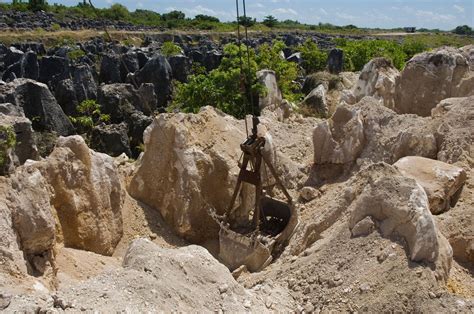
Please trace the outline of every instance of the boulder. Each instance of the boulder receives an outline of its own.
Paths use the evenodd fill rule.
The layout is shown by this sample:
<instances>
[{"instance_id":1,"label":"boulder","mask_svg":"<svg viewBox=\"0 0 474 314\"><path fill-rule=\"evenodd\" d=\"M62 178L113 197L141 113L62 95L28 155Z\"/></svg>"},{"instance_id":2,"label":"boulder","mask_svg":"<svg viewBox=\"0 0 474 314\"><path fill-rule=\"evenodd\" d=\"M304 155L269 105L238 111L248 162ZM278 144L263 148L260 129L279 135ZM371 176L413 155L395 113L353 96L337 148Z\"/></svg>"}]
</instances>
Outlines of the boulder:
<instances>
[{"instance_id":1,"label":"boulder","mask_svg":"<svg viewBox=\"0 0 474 314\"><path fill-rule=\"evenodd\" d=\"M237 163L241 153L240 144L245 135L244 131L237 126L239 122L233 118L215 110L211 107L205 107L197 114L160 114L146 130L144 136L145 150L138 167L128 188L130 195L155 209L159 210L164 219L174 230L177 234L195 243L199 243L217 236L218 226L208 214L209 209L215 209L219 215L225 212L232 196L239 170ZM243 202L243 195L237 201L237 206Z\"/></svg>"},{"instance_id":2,"label":"boulder","mask_svg":"<svg viewBox=\"0 0 474 314\"><path fill-rule=\"evenodd\" d=\"M443 99L454 97L465 97L474 95L474 73L469 68L469 63L462 51L458 49L449 47L444 47L437 50L419 54L413 57L406 65L397 82L396 88L395 110L399 113L412 113L423 116L430 116L432 109Z\"/></svg>"},{"instance_id":3,"label":"boulder","mask_svg":"<svg viewBox=\"0 0 474 314\"><path fill-rule=\"evenodd\" d=\"M128 74L130 73L134 73L140 69L137 54L134 52L129 52L127 53L122 55L121 57L120 68L121 82L126 82Z\"/></svg>"},{"instance_id":4,"label":"boulder","mask_svg":"<svg viewBox=\"0 0 474 314\"><path fill-rule=\"evenodd\" d=\"M304 61L300 52L296 52L289 56L286 60L292 62L299 64L302 64L303 62Z\"/></svg>"},{"instance_id":5,"label":"boulder","mask_svg":"<svg viewBox=\"0 0 474 314\"><path fill-rule=\"evenodd\" d=\"M28 159L36 160L39 156L34 137L32 127L31 121L22 115L21 114L16 116L12 115L5 115L0 112L0 125L4 126L11 127L15 133L16 137L15 145L12 150L13 163L16 166L20 165L26 162L27 158Z\"/></svg>"},{"instance_id":6,"label":"boulder","mask_svg":"<svg viewBox=\"0 0 474 314\"><path fill-rule=\"evenodd\" d=\"M323 117L328 117L329 111L326 99L326 91L325 86L321 84L310 92L304 99L300 105L304 106L315 112L318 116Z\"/></svg>"},{"instance_id":7,"label":"boulder","mask_svg":"<svg viewBox=\"0 0 474 314\"><path fill-rule=\"evenodd\" d=\"M8 66L2 77L6 81L11 81L17 78L28 78L32 79L37 80L39 76L39 68L37 56L34 52L29 51L21 56L20 60Z\"/></svg>"},{"instance_id":8,"label":"boulder","mask_svg":"<svg viewBox=\"0 0 474 314\"><path fill-rule=\"evenodd\" d=\"M103 57L100 65L99 80L102 83L110 84L113 83L122 83L120 68L120 56L115 54L105 54Z\"/></svg>"},{"instance_id":9,"label":"boulder","mask_svg":"<svg viewBox=\"0 0 474 314\"><path fill-rule=\"evenodd\" d=\"M348 106L339 106L336 111L330 119L317 124L313 132L314 160L314 164L344 164L354 162L358 157L364 147L365 139L362 117L361 112Z\"/></svg>"},{"instance_id":10,"label":"boulder","mask_svg":"<svg viewBox=\"0 0 474 314\"><path fill-rule=\"evenodd\" d=\"M157 99L157 103L158 107L166 107L171 96L172 92L172 71L171 67L166 58L161 55L156 55L146 63L144 67L137 72L135 76L138 84L147 83L154 83L155 92Z\"/></svg>"},{"instance_id":11,"label":"boulder","mask_svg":"<svg viewBox=\"0 0 474 314\"><path fill-rule=\"evenodd\" d=\"M444 99L432 111L432 118L435 122L436 129L435 134L438 145L437 159L451 164L455 163L466 169L472 167L472 140L474 137L474 129L473 125L474 117L474 96L469 97Z\"/></svg>"},{"instance_id":12,"label":"boulder","mask_svg":"<svg viewBox=\"0 0 474 314\"><path fill-rule=\"evenodd\" d=\"M130 143L130 148L132 153L132 157L137 158L142 151L144 133L147 127L153 122L153 118L145 115L139 111L135 111L128 117L126 121L128 125L128 135Z\"/></svg>"},{"instance_id":13,"label":"boulder","mask_svg":"<svg viewBox=\"0 0 474 314\"><path fill-rule=\"evenodd\" d=\"M271 70L261 70L257 72L257 78L262 85L266 88L266 96L260 96L259 100L259 104L260 110L272 105L279 107L282 102L283 98L282 99L282 94L278 86L275 72Z\"/></svg>"},{"instance_id":14,"label":"boulder","mask_svg":"<svg viewBox=\"0 0 474 314\"><path fill-rule=\"evenodd\" d=\"M91 135L90 144L91 148L97 151L105 153L111 156L116 157L124 153L130 157L132 156L128 135L128 129L125 123L119 124L112 124L108 125L102 124L97 126L93 128Z\"/></svg>"},{"instance_id":15,"label":"boulder","mask_svg":"<svg viewBox=\"0 0 474 314\"><path fill-rule=\"evenodd\" d=\"M66 58L55 56L45 56L39 60L39 81L48 85L50 90L54 91L58 82L67 78L69 78L69 71L68 62Z\"/></svg>"},{"instance_id":16,"label":"boulder","mask_svg":"<svg viewBox=\"0 0 474 314\"><path fill-rule=\"evenodd\" d=\"M393 66L391 61L384 58L375 58L365 65L352 92L354 96L353 101L348 103L353 104L360 101L363 98L367 96L371 96L376 99L380 100L385 106L393 110L395 106L395 93L396 81L400 74L398 70Z\"/></svg>"},{"instance_id":17,"label":"boulder","mask_svg":"<svg viewBox=\"0 0 474 314\"><path fill-rule=\"evenodd\" d=\"M439 214L448 210L455 205L467 177L466 173L463 169L440 161L414 156L409 156L399 160L393 165L405 176L414 179L423 187L428 197L430 211L434 214Z\"/></svg>"},{"instance_id":18,"label":"boulder","mask_svg":"<svg viewBox=\"0 0 474 314\"><path fill-rule=\"evenodd\" d=\"M344 65L344 55L343 50L335 48L330 51L328 57L327 63L329 72L333 74L338 74L343 71Z\"/></svg>"},{"instance_id":19,"label":"boulder","mask_svg":"<svg viewBox=\"0 0 474 314\"><path fill-rule=\"evenodd\" d=\"M98 102L101 106L102 113L109 114L111 117L113 123L120 123L128 118L131 113L137 110L150 115L156 108L156 99L153 84L146 83L141 85L137 91L131 84L115 84L101 85L98 91Z\"/></svg>"},{"instance_id":20,"label":"boulder","mask_svg":"<svg viewBox=\"0 0 474 314\"><path fill-rule=\"evenodd\" d=\"M15 63L20 61L24 54L24 52L14 47L9 47L6 52L5 59L4 57L4 62L5 66L9 66Z\"/></svg>"},{"instance_id":21,"label":"boulder","mask_svg":"<svg viewBox=\"0 0 474 314\"><path fill-rule=\"evenodd\" d=\"M409 258L413 261L431 263L436 267L437 279L447 281L452 260L452 248L437 228L430 211L428 198L423 188L413 179L405 177L393 167L386 164L374 164L367 169L362 169L358 176L364 178L361 193L356 195L349 208L350 213L349 226L351 230L362 220L367 217L371 217L376 223L381 234L385 237L401 237L407 242Z\"/></svg>"},{"instance_id":22,"label":"boulder","mask_svg":"<svg viewBox=\"0 0 474 314\"><path fill-rule=\"evenodd\" d=\"M46 85L29 79L18 79L0 87L0 103L5 102L9 102L22 108L25 114L33 123L33 129L41 131L54 131L61 135L68 135L73 133L74 129L70 121L56 101Z\"/></svg>"},{"instance_id":23,"label":"boulder","mask_svg":"<svg viewBox=\"0 0 474 314\"><path fill-rule=\"evenodd\" d=\"M52 189L51 203L54 207L57 214L60 231L60 240L68 247L82 249L105 255L111 255L122 236L122 216L121 212L124 199L124 192L113 158L107 155L95 152L88 148L81 136L71 136L69 137L60 137L54 150L46 159L32 164L41 172Z\"/></svg>"},{"instance_id":24,"label":"boulder","mask_svg":"<svg viewBox=\"0 0 474 314\"><path fill-rule=\"evenodd\" d=\"M187 78L188 76L191 72L191 63L189 58L181 54L177 55L168 57L168 61L170 65L172 70L172 74L173 78L181 82L187 82Z\"/></svg>"},{"instance_id":25,"label":"boulder","mask_svg":"<svg viewBox=\"0 0 474 314\"><path fill-rule=\"evenodd\" d=\"M213 70L219 67L220 64L223 57L222 53L214 49L205 53L202 63L208 72Z\"/></svg>"}]
</instances>

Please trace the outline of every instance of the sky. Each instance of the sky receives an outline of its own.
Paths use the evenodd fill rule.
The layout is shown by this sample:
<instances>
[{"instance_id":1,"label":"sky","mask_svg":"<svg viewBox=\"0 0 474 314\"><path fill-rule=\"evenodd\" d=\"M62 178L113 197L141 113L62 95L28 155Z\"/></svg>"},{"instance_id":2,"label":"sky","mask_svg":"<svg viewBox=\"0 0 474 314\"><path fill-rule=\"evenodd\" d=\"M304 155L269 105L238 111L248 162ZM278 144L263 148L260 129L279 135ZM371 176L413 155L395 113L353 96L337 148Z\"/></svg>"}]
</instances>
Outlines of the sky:
<instances>
[{"instance_id":1,"label":"sky","mask_svg":"<svg viewBox=\"0 0 474 314\"><path fill-rule=\"evenodd\" d=\"M310 24L316 24L320 22L341 25L353 24L360 27L370 27L391 28L409 26L414 26L422 28L450 30L459 25L465 25L474 26L474 0L246 0L247 6L247 15L261 20L268 15L272 15L280 20L291 19ZM138 8L151 10L161 13L177 10L183 11L189 18L199 14L213 15L224 21L230 21L235 19L236 12L235 7L235 0L92 0L97 7L104 7L114 3L119 3L124 5L132 11ZM49 3L60 3L68 5L76 5L79 0L49 0Z\"/></svg>"}]
</instances>

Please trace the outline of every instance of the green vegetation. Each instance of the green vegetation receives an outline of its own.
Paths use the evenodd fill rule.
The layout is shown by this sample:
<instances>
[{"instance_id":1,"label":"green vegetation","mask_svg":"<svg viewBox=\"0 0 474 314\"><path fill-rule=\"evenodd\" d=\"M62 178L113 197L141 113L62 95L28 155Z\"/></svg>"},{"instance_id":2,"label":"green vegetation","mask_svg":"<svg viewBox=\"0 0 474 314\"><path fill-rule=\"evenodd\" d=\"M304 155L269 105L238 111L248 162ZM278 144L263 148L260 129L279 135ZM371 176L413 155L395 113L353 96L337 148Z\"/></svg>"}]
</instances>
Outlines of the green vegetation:
<instances>
[{"instance_id":1,"label":"green vegetation","mask_svg":"<svg viewBox=\"0 0 474 314\"><path fill-rule=\"evenodd\" d=\"M162 55L166 56L166 57L178 55L182 52L180 47L172 42L168 41L166 42L164 42L161 48L161 51Z\"/></svg>"},{"instance_id":2,"label":"green vegetation","mask_svg":"<svg viewBox=\"0 0 474 314\"><path fill-rule=\"evenodd\" d=\"M86 55L86 53L82 50L78 48L75 48L67 53L68 60L75 61Z\"/></svg>"},{"instance_id":3,"label":"green vegetation","mask_svg":"<svg viewBox=\"0 0 474 314\"><path fill-rule=\"evenodd\" d=\"M281 58L280 53L286 47L281 41L277 41L270 45L262 45L257 56L254 50L244 45L238 46L234 44L229 44L224 47L224 58L218 68L206 74L195 74L190 76L188 83L177 83L174 100L169 110L179 109L185 112L198 112L203 104L209 104L229 114L241 118L255 110L250 104L251 97L256 105L258 97L266 92L264 88L257 80L256 71L263 69L275 70L279 86L286 99L297 100L301 95L293 93L296 88L293 83L298 74L298 66ZM250 70L247 64L247 49L250 56Z\"/></svg>"},{"instance_id":4,"label":"green vegetation","mask_svg":"<svg viewBox=\"0 0 474 314\"><path fill-rule=\"evenodd\" d=\"M10 126L5 126L1 125L0 128L0 169L4 168L8 160L7 158L8 154L8 150L16 145L16 135L12 127Z\"/></svg>"},{"instance_id":5,"label":"green vegetation","mask_svg":"<svg viewBox=\"0 0 474 314\"><path fill-rule=\"evenodd\" d=\"M326 67L328 54L318 48L317 44L312 41L313 40L308 39L305 43L298 48L301 53L303 60L302 66L305 70L307 74L319 71L323 71Z\"/></svg>"},{"instance_id":6,"label":"green vegetation","mask_svg":"<svg viewBox=\"0 0 474 314\"><path fill-rule=\"evenodd\" d=\"M76 107L77 112L81 115L74 117L69 116L69 118L79 133L83 133L90 134L93 128L101 123L108 123L110 120L110 116L106 114L102 114L100 109L100 105L94 100L85 100Z\"/></svg>"},{"instance_id":7,"label":"green vegetation","mask_svg":"<svg viewBox=\"0 0 474 314\"><path fill-rule=\"evenodd\" d=\"M474 35L474 32L472 28L467 25L464 25L456 27L454 31L453 32L460 35Z\"/></svg>"}]
</instances>

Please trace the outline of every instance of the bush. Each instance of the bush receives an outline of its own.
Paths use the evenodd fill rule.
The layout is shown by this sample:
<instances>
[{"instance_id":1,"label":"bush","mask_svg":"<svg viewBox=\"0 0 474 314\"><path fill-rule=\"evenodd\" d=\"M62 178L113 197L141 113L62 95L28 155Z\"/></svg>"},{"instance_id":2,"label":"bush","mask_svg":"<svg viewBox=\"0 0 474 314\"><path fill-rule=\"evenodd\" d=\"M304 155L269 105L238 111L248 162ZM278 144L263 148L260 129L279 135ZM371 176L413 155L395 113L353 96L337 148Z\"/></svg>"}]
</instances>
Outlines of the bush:
<instances>
[{"instance_id":1,"label":"bush","mask_svg":"<svg viewBox=\"0 0 474 314\"><path fill-rule=\"evenodd\" d=\"M262 86L257 81L256 76L257 64L255 60L255 53L252 48L249 51L251 60L249 69L246 62L243 63L243 75L241 75L240 64L240 57L246 58L247 52L247 47L243 44L240 51L238 46L234 44L229 44L224 47L224 57L219 67L205 75L206 74L191 75L187 84L179 83L177 85L173 103L169 110L179 109L185 112L198 112L201 107L206 105L210 105L236 117L242 118L247 114L254 112L255 108L252 108L250 104L250 93L255 96L263 92ZM244 96L242 92L247 84L249 93Z\"/></svg>"},{"instance_id":2,"label":"bush","mask_svg":"<svg viewBox=\"0 0 474 314\"><path fill-rule=\"evenodd\" d=\"M71 121L77 129L79 133L86 133L89 135L93 128L101 123L108 123L110 120L110 116L106 114L102 114L100 109L100 105L94 100L84 100L75 108L80 115L76 117L69 117Z\"/></svg>"},{"instance_id":3,"label":"bush","mask_svg":"<svg viewBox=\"0 0 474 314\"><path fill-rule=\"evenodd\" d=\"M260 46L258 55L256 59L259 70L264 69L270 69L275 71L279 87L281 90L284 97L289 100L294 101L299 99L301 95L293 93L297 88L295 81L298 75L298 67L296 63L287 61L281 57L281 53L286 46L282 41L274 41L272 45L264 44Z\"/></svg>"},{"instance_id":4,"label":"bush","mask_svg":"<svg viewBox=\"0 0 474 314\"><path fill-rule=\"evenodd\" d=\"M271 15L265 17L262 23L266 26L272 28L276 26L278 22L278 20L274 17Z\"/></svg>"},{"instance_id":5,"label":"bush","mask_svg":"<svg viewBox=\"0 0 474 314\"><path fill-rule=\"evenodd\" d=\"M124 6L120 4L117 3L112 5L109 9L103 9L102 13L105 18L113 20L126 20L130 19L130 14L127 8Z\"/></svg>"},{"instance_id":6,"label":"bush","mask_svg":"<svg viewBox=\"0 0 474 314\"><path fill-rule=\"evenodd\" d=\"M454 31L452 31L456 34L463 35L473 35L474 33L472 28L467 25L464 25L456 27Z\"/></svg>"},{"instance_id":7,"label":"bush","mask_svg":"<svg viewBox=\"0 0 474 314\"><path fill-rule=\"evenodd\" d=\"M70 51L67 54L68 59L72 61L75 61L82 57L86 55L86 54L83 50L79 49L74 49Z\"/></svg>"},{"instance_id":8,"label":"bush","mask_svg":"<svg viewBox=\"0 0 474 314\"><path fill-rule=\"evenodd\" d=\"M383 40L359 40L355 41L347 40L336 40L337 46L344 51L344 66L347 71L359 71L372 59L378 57L384 57L392 61L394 65L397 69L401 69L404 67L407 57L407 55L399 44L393 41Z\"/></svg>"},{"instance_id":9,"label":"bush","mask_svg":"<svg viewBox=\"0 0 474 314\"><path fill-rule=\"evenodd\" d=\"M315 72L322 71L326 68L328 55L327 53L319 49L316 43L309 39L297 49L301 52L301 54L303 61L302 66L305 70L307 74L313 73Z\"/></svg>"},{"instance_id":10,"label":"bush","mask_svg":"<svg viewBox=\"0 0 474 314\"><path fill-rule=\"evenodd\" d=\"M178 55L182 52L181 48L177 45L170 41L166 41L168 42L164 42L161 48L161 51L162 55L166 56L166 57Z\"/></svg>"},{"instance_id":11,"label":"bush","mask_svg":"<svg viewBox=\"0 0 474 314\"><path fill-rule=\"evenodd\" d=\"M6 126L0 125L0 170L4 168L8 160L8 150L16 145L16 135L12 127L10 126Z\"/></svg>"}]
</instances>

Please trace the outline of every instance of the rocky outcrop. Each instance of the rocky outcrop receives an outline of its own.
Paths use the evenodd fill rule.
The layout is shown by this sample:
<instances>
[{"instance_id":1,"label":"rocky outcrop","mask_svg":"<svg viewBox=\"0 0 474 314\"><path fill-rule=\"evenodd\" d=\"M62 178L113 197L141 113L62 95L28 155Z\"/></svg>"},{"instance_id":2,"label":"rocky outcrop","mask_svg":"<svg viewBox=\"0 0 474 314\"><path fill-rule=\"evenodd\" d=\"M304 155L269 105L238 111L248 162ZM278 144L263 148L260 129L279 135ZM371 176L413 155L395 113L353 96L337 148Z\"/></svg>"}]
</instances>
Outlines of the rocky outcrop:
<instances>
[{"instance_id":1,"label":"rocky outcrop","mask_svg":"<svg viewBox=\"0 0 474 314\"><path fill-rule=\"evenodd\" d=\"M275 72L270 70L262 70L257 72L257 78L262 85L266 88L265 94L264 96L260 96L259 101L259 106L261 110L269 106L273 105L277 107L282 103L282 94L278 86Z\"/></svg>"},{"instance_id":2,"label":"rocky outcrop","mask_svg":"<svg viewBox=\"0 0 474 314\"><path fill-rule=\"evenodd\" d=\"M344 164L352 162L356 160L360 154L365 144L365 138L362 117L360 111L351 108L347 106L340 106L329 120L319 123L315 128L313 132L314 160L314 164Z\"/></svg>"},{"instance_id":3,"label":"rocky outcrop","mask_svg":"<svg viewBox=\"0 0 474 314\"><path fill-rule=\"evenodd\" d=\"M371 96L376 99L380 100L385 106L393 110L395 106L395 93L396 81L399 75L399 71L392 65L391 61L384 58L375 58L365 65L353 90L352 91L352 97L345 97L344 99L347 103L352 104L359 102L363 98L367 96Z\"/></svg>"},{"instance_id":4,"label":"rocky outcrop","mask_svg":"<svg viewBox=\"0 0 474 314\"><path fill-rule=\"evenodd\" d=\"M343 71L344 65L344 55L343 50L339 49L335 48L337 49L333 49L329 52L328 59L327 64L328 62L328 71L333 74L338 74Z\"/></svg>"},{"instance_id":5,"label":"rocky outcrop","mask_svg":"<svg viewBox=\"0 0 474 314\"><path fill-rule=\"evenodd\" d=\"M90 144L92 149L105 153L111 156L116 157L124 153L129 156L132 157L128 135L128 129L125 123L120 124L100 125L93 128L91 135Z\"/></svg>"},{"instance_id":6,"label":"rocky outcrop","mask_svg":"<svg viewBox=\"0 0 474 314\"><path fill-rule=\"evenodd\" d=\"M157 97L157 103L158 107L166 107L171 96L172 90L172 71L171 67L166 58L161 55L156 55L148 61L143 68L138 71L135 75L136 80L138 84L147 83L154 83L155 93Z\"/></svg>"},{"instance_id":7,"label":"rocky outcrop","mask_svg":"<svg viewBox=\"0 0 474 314\"><path fill-rule=\"evenodd\" d=\"M240 154L240 144L245 135L244 131L237 127L238 121L217 111L211 107L204 107L198 115L188 114L160 114L146 131L144 137L145 151L128 189L130 194L134 197L159 211L165 220L175 231L179 235L194 242L199 242L217 236L218 227L208 214L209 209L215 209L220 215L226 210L231 198L239 169L237 164Z\"/></svg>"},{"instance_id":8,"label":"rocky outcrop","mask_svg":"<svg viewBox=\"0 0 474 314\"><path fill-rule=\"evenodd\" d=\"M474 73L470 70L468 61L462 51L458 49L448 47L444 47L431 52L427 52L417 55L410 60L402 72L396 86L395 110L399 113L412 113L423 116L430 116L432 110L441 100L452 97L464 97L474 95Z\"/></svg>"},{"instance_id":9,"label":"rocky outcrop","mask_svg":"<svg viewBox=\"0 0 474 314\"><path fill-rule=\"evenodd\" d=\"M416 180L424 189L428 197L430 211L434 214L439 214L448 210L456 204L458 198L467 176L465 171L461 168L438 161L416 156L405 157L396 162L394 165L404 176Z\"/></svg>"},{"instance_id":10,"label":"rocky outcrop","mask_svg":"<svg viewBox=\"0 0 474 314\"><path fill-rule=\"evenodd\" d=\"M452 258L452 249L447 240L439 231L430 212L428 198L423 188L413 179L405 177L394 168L385 164L374 164L367 169L363 169L359 175L364 178L361 193L355 197L349 208L350 213L349 228L352 229L360 221L367 217L372 217L384 237L403 237L408 247L409 257L412 261L432 263L436 266L436 272L439 279L444 281L448 279Z\"/></svg>"},{"instance_id":11,"label":"rocky outcrop","mask_svg":"<svg viewBox=\"0 0 474 314\"><path fill-rule=\"evenodd\" d=\"M25 114L33 123L33 129L40 131L54 131L61 135L69 135L73 133L74 129L71 123L46 85L29 79L18 79L2 86L0 84L0 103L8 102L23 108Z\"/></svg>"},{"instance_id":12,"label":"rocky outcrop","mask_svg":"<svg viewBox=\"0 0 474 314\"><path fill-rule=\"evenodd\" d=\"M304 99L299 106L303 106L307 108L312 112L321 117L327 117L329 113L329 110L326 99L326 91L325 86L321 84L310 92Z\"/></svg>"},{"instance_id":13,"label":"rocky outcrop","mask_svg":"<svg viewBox=\"0 0 474 314\"><path fill-rule=\"evenodd\" d=\"M80 136L60 137L57 146L48 158L42 161L34 163L34 167L39 169L52 189L51 203L57 212L60 228L60 241L63 241L65 246L82 249L105 255L111 255L122 235L122 221L121 210L124 199L123 190L112 157L90 150Z\"/></svg>"}]
</instances>

